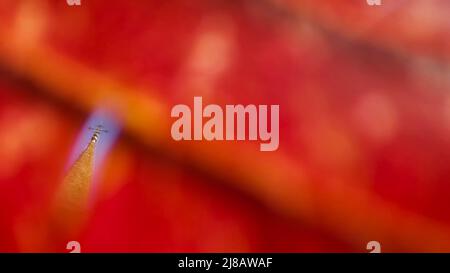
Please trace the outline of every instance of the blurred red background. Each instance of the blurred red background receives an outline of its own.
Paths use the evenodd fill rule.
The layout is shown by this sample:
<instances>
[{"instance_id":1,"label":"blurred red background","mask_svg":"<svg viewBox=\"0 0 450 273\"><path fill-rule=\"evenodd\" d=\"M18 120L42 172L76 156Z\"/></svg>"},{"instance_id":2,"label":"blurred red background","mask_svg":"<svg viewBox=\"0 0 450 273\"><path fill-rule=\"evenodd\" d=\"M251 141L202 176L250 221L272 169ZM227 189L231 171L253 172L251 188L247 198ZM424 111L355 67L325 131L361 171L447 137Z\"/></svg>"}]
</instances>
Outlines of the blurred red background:
<instances>
[{"instance_id":1,"label":"blurred red background","mask_svg":"<svg viewBox=\"0 0 450 273\"><path fill-rule=\"evenodd\" d=\"M48 227L43 212L64 174L64 168L83 122L99 107L112 107L124 125L121 136L110 152L96 182L99 186L89 219L79 238L67 238L81 242L83 252L289 252L366 252L366 243L375 239L381 243L382 251L450 251L450 2L445 0L382 1L382 6L370 6L363 0L333 1L292 0L202 1L81 1L81 6L70 6L64 1L2 0L0 6L0 252L55 251L66 252L65 246L39 236ZM191 104L193 96L202 96L205 103L232 104L280 104L280 147L276 152L261 153L257 142L174 142L170 135L170 108L177 103Z\"/></svg>"}]
</instances>

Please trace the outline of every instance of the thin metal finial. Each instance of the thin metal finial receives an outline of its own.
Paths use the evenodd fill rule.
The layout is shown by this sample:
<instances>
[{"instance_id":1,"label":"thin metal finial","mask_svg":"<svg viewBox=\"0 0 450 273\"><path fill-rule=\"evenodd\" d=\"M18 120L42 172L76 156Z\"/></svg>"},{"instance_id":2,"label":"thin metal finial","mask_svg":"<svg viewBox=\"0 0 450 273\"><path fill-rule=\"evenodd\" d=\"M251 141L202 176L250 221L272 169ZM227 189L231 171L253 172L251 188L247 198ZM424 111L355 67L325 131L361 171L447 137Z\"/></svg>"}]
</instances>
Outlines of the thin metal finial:
<instances>
[{"instance_id":1,"label":"thin metal finial","mask_svg":"<svg viewBox=\"0 0 450 273\"><path fill-rule=\"evenodd\" d=\"M92 127L87 128L90 130L93 130L94 132L93 137L92 135L91 141L92 143L96 143L98 140L101 133L108 133L108 130L102 129L104 128L103 125L98 125L94 128Z\"/></svg>"}]
</instances>

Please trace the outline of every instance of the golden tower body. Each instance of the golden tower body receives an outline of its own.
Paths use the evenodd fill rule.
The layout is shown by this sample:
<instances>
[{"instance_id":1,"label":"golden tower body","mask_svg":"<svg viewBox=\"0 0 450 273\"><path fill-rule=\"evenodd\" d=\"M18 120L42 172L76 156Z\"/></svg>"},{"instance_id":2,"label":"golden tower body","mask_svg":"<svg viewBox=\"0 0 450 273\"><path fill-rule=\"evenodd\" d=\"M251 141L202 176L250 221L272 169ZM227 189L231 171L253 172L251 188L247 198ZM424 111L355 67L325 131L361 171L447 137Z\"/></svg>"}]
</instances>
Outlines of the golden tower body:
<instances>
[{"instance_id":1,"label":"golden tower body","mask_svg":"<svg viewBox=\"0 0 450 273\"><path fill-rule=\"evenodd\" d=\"M101 132L108 132L102 129L99 125L95 130L90 142L70 168L65 176L61 185L57 192L51 215L53 228L60 237L75 236L79 233L82 228L84 223L88 216L89 210L90 189L92 184L94 167L94 155L97 142Z\"/></svg>"}]
</instances>

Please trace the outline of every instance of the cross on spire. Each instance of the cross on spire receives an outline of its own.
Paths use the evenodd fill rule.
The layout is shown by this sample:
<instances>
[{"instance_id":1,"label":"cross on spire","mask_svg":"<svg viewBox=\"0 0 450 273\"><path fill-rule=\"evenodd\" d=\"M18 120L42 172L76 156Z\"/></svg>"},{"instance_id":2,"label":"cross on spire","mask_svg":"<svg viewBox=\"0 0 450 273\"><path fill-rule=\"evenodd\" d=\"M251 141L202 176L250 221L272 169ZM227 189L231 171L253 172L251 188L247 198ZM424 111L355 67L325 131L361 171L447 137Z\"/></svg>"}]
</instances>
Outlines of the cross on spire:
<instances>
[{"instance_id":1,"label":"cross on spire","mask_svg":"<svg viewBox=\"0 0 450 273\"><path fill-rule=\"evenodd\" d=\"M95 143L97 142L99 137L101 133L108 133L108 130L105 130L103 125L98 125L95 128L91 127L87 128L90 130L93 130L94 132L94 133L91 139L91 142Z\"/></svg>"}]
</instances>

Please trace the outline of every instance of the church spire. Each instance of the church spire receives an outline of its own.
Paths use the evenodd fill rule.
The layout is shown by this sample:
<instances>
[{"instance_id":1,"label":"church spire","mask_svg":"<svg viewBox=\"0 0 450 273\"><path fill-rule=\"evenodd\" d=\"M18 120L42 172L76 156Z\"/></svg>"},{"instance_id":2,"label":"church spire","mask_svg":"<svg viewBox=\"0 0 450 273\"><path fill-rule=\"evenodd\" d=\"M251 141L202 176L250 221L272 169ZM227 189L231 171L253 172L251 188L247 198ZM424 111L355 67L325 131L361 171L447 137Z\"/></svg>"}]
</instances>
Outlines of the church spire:
<instances>
[{"instance_id":1,"label":"church spire","mask_svg":"<svg viewBox=\"0 0 450 273\"><path fill-rule=\"evenodd\" d=\"M87 215L87 210L89 202L89 195L92 182L94 166L94 152L101 133L109 132L104 129L102 125L99 125L94 128L89 127L89 129L94 131L94 132L89 143L70 168L64 178L60 188L57 193L55 205L55 209L53 217L62 232L71 234L80 228Z\"/></svg>"}]
</instances>

